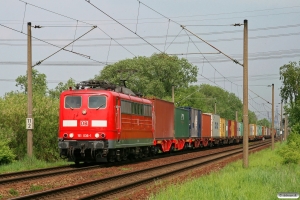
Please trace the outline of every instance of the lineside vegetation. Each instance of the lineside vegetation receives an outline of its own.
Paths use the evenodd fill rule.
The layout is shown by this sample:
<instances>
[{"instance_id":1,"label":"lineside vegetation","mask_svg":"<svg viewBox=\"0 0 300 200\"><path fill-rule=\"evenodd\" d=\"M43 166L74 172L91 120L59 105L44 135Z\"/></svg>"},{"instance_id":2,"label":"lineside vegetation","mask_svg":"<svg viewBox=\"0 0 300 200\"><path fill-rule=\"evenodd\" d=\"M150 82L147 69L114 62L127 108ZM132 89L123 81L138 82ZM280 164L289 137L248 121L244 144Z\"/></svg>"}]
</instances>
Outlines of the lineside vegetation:
<instances>
[{"instance_id":1,"label":"lineside vegetation","mask_svg":"<svg viewBox=\"0 0 300 200\"><path fill-rule=\"evenodd\" d=\"M271 151L270 148L250 155L249 160L250 166L246 169L242 168L242 160L230 164L221 170L206 176L203 176L197 179L191 179L182 184L173 185L163 189L157 194L150 196L149 200L167 200L172 199L176 200L187 199L200 199L207 200L216 199L220 200L237 199L251 200L254 199L262 199L266 200L271 199L277 199L277 194L280 192L300 192L300 165L293 162L286 162L286 159L279 153L282 149L289 148L287 144L281 145L277 143L276 146L276 151ZM298 139L300 139L299 134L297 135Z\"/></svg>"}]
</instances>

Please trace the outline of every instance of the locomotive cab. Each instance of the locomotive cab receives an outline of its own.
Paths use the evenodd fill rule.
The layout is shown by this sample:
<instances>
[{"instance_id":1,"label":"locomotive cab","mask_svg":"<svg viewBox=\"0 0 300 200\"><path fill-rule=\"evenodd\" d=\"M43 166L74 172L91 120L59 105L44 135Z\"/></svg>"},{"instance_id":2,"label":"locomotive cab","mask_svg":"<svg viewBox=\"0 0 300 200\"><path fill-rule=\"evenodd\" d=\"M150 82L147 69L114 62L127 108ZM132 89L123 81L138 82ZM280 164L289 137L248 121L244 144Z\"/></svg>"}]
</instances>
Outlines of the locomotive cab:
<instances>
[{"instance_id":1,"label":"locomotive cab","mask_svg":"<svg viewBox=\"0 0 300 200\"><path fill-rule=\"evenodd\" d=\"M117 105L113 105L113 100L115 97L109 91L96 89L83 89L81 90L71 90L63 92L60 97L60 102L59 137L59 147L61 156L68 157L69 161L75 161L75 163L82 161L86 162L95 161L104 161L109 147L109 139L113 138L116 133L115 118Z\"/></svg>"},{"instance_id":2,"label":"locomotive cab","mask_svg":"<svg viewBox=\"0 0 300 200\"><path fill-rule=\"evenodd\" d=\"M69 161L74 161L76 164L80 162L111 162L125 160L130 156L137 157L144 157L149 155L151 147L153 143L152 114L152 104L150 100L145 99L135 96L132 92L125 88L100 88L96 87L86 88L82 87L74 90L70 89L61 93L60 98L59 128L58 143L61 157L68 158Z\"/></svg>"}]
</instances>

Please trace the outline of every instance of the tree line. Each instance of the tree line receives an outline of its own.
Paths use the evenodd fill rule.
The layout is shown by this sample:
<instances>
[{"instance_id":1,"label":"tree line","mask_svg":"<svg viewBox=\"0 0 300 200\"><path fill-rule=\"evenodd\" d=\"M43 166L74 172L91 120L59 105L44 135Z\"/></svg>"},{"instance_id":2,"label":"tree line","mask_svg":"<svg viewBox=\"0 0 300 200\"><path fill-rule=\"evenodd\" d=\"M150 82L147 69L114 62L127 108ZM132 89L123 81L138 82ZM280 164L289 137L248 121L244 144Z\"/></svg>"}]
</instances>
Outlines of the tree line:
<instances>
[{"instance_id":1,"label":"tree line","mask_svg":"<svg viewBox=\"0 0 300 200\"><path fill-rule=\"evenodd\" d=\"M217 114L224 118L235 120L235 111L238 111L238 120L242 122L242 112L243 106L241 100L233 93L223 90L222 88L205 84L197 85L198 68L185 59L165 54L154 54L148 58L143 56L122 60L106 67L91 79L104 80L116 84L120 84L120 80L126 80L127 87L134 91L142 94L146 97L156 97L170 101L172 98L172 85L175 89L175 105L179 107L186 106L190 106L201 110L206 113L214 113L214 106L216 101L217 109ZM33 116L34 120L33 141L33 148L34 156L39 159L49 161L54 161L59 159L59 153L57 143L59 112L59 96L62 91L75 86L74 79L71 78L65 83L60 82L54 89L48 89L46 78L45 74L40 73L35 69L32 70L33 84ZM7 93L2 97L0 97L0 114L1 118L0 127L0 136L2 139L0 142L0 164L10 162L14 159L22 159L27 153L27 134L25 120L27 116L27 75L17 76L16 83L18 90ZM258 123L257 118L254 112L249 111L249 123Z\"/></svg>"}]
</instances>

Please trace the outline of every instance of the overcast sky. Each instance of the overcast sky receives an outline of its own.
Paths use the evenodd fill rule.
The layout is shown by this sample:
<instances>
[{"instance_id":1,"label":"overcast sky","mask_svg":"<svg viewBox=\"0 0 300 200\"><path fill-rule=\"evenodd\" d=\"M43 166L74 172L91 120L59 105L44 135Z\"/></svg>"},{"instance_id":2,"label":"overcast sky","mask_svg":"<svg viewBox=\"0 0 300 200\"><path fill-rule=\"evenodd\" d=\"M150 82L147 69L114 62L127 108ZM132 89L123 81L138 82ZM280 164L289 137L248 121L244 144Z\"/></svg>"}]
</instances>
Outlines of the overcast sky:
<instances>
[{"instance_id":1,"label":"overcast sky","mask_svg":"<svg viewBox=\"0 0 300 200\"><path fill-rule=\"evenodd\" d=\"M196 37L190 34L187 29L223 52L230 57L243 63L243 26L231 26L235 24L243 24L244 19L248 19L249 39L249 90L249 109L255 111L259 118L271 117L271 106L266 101L271 102L271 87L266 86L275 83L275 104L280 103L279 90L281 83L279 79L279 67L287 63L300 60L300 4L299 0L214 0L210 1L188 0L144 0L140 2L136 0L92 0L88 2L84 0L29 0L25 1L13 0L0 0L0 65L1 69L0 78L0 97L11 90L21 90L15 86L15 78L26 73L27 51L27 22L31 22L33 26L39 25L44 28L38 29L32 28L32 36L44 41L33 40L33 64L39 61L43 61L40 65L34 67L40 72L46 74L49 88L54 88L60 81L65 82L71 77L78 82L92 78L102 70L106 63L113 63L123 59L139 56L149 56L154 53L165 52L169 54L185 54L178 57L184 57L199 68L198 84L206 83L220 87L235 94L242 100L242 78L243 70L241 66L235 63L206 44ZM88 33L66 49L83 55L62 51L45 60L44 59L60 49L50 44L62 47L86 33ZM184 25L187 30L182 29L179 25ZM93 25L98 26L91 31Z\"/></svg>"}]
</instances>

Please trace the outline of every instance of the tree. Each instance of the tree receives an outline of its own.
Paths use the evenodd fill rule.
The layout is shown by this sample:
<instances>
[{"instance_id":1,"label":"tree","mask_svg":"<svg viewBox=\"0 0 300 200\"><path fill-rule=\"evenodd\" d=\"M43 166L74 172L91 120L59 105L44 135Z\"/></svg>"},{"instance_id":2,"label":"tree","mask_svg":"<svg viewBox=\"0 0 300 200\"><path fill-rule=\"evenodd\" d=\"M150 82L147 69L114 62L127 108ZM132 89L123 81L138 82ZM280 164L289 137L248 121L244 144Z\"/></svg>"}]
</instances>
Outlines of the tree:
<instances>
[{"instance_id":1,"label":"tree","mask_svg":"<svg viewBox=\"0 0 300 200\"><path fill-rule=\"evenodd\" d=\"M34 94L37 94L46 95L47 89L46 75L42 73L39 73L36 69L32 69L32 89ZM24 91L24 93L27 94L28 87L28 83L27 74L26 75L22 75L17 77L16 82L16 86L20 86L22 91L23 89Z\"/></svg>"},{"instance_id":2,"label":"tree","mask_svg":"<svg viewBox=\"0 0 300 200\"><path fill-rule=\"evenodd\" d=\"M186 59L182 58L180 59L176 56L170 56L166 54L162 53L163 54L154 54L150 57L135 57L137 58L123 60L111 65L106 66L101 72L100 74L95 76L95 80L105 80L119 85L120 80L125 79L127 80L128 87L132 90L143 94L146 96L155 96L161 98L171 95L172 86L179 88L187 88L189 84L197 81L197 67L189 63Z\"/></svg>"},{"instance_id":3,"label":"tree","mask_svg":"<svg viewBox=\"0 0 300 200\"><path fill-rule=\"evenodd\" d=\"M284 65L281 67L280 68L280 80L282 80L283 85L280 92L281 97L285 103L289 102L292 109L294 106L294 105L298 99L299 90L300 84L300 60L298 67L296 62L291 62L288 64Z\"/></svg>"},{"instance_id":4,"label":"tree","mask_svg":"<svg viewBox=\"0 0 300 200\"><path fill-rule=\"evenodd\" d=\"M67 82L68 83L63 84L61 81L55 88L56 89L50 89L48 92L50 97L59 99L61 92L70 88L70 87L74 87L75 86L75 82L74 79L70 78Z\"/></svg>"},{"instance_id":5,"label":"tree","mask_svg":"<svg viewBox=\"0 0 300 200\"><path fill-rule=\"evenodd\" d=\"M259 125L269 127L271 126L271 123L269 122L270 121L265 118L262 119L257 121L257 125Z\"/></svg>"},{"instance_id":6,"label":"tree","mask_svg":"<svg viewBox=\"0 0 300 200\"><path fill-rule=\"evenodd\" d=\"M238 111L238 120L242 122L242 115L243 105L240 99L232 93L226 91L219 87L213 86L206 84L199 85L201 86L194 85L187 88L179 88L175 90L175 105L178 107L183 107L188 106L200 109L204 113L214 113L214 109L215 101L217 104L217 114L224 118L228 119L235 120L235 111ZM256 123L257 118L254 112L249 111L249 123ZM164 97L165 100L171 101L171 96L166 96L168 97Z\"/></svg>"},{"instance_id":7,"label":"tree","mask_svg":"<svg viewBox=\"0 0 300 200\"><path fill-rule=\"evenodd\" d=\"M289 103L285 106L285 110L289 117L289 123L290 125L294 125L300 121L300 101L299 97L300 77L300 60L298 64L298 66L296 62L291 62L288 64L284 65L280 67L280 80L282 80L283 87L282 85L280 93L282 99L285 103Z\"/></svg>"}]
</instances>

